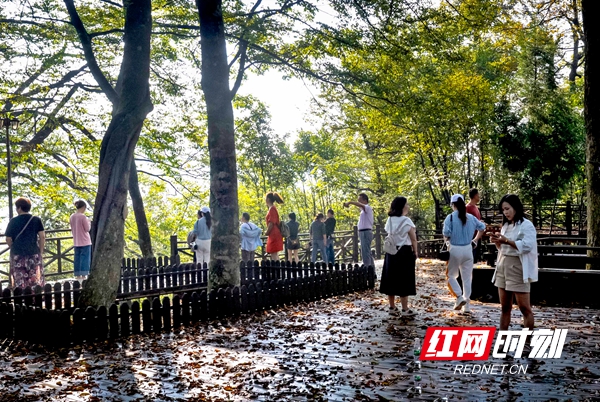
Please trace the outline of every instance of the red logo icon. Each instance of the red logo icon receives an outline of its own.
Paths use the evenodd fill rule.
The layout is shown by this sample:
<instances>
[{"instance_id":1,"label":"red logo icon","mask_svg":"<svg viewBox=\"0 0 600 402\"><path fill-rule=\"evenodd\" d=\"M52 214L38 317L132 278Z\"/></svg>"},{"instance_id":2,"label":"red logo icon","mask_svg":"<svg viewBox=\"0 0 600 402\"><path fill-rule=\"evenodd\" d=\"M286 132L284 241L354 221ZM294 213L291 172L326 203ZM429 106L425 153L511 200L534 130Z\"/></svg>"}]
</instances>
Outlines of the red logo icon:
<instances>
[{"instance_id":1,"label":"red logo icon","mask_svg":"<svg viewBox=\"0 0 600 402\"><path fill-rule=\"evenodd\" d=\"M487 360L489 356L492 343L496 329L495 327L469 327L465 328L449 327L431 327L427 329L420 355L420 360Z\"/></svg>"}]
</instances>

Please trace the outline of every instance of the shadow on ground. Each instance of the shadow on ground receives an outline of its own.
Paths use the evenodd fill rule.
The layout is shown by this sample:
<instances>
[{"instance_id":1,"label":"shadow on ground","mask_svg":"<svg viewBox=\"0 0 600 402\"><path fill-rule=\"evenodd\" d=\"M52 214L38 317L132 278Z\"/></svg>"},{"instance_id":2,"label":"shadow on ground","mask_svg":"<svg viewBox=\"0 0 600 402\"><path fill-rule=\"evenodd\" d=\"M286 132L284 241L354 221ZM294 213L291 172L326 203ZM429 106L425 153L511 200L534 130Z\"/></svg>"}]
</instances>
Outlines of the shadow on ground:
<instances>
[{"instance_id":1,"label":"shadow on ground","mask_svg":"<svg viewBox=\"0 0 600 402\"><path fill-rule=\"evenodd\" d=\"M472 315L463 315L450 310L453 301L445 287L443 265L423 260L418 270L418 295L410 300L419 315L413 319L396 318L388 315L386 297L375 291L363 292L226 321L215 321L167 334L135 336L120 342L80 347L65 353L47 353L31 350L22 345L0 353L0 401L241 401L246 400L279 401L329 400L342 401L389 401L450 399L474 401L495 400L600 400L600 310L535 307L536 326L540 328L568 328L569 332L561 359L503 361L491 358L487 363L527 365L527 374L481 375L454 375L455 362L423 362L421 396L408 392L413 385L411 369L413 338L422 338L429 326L496 326L499 319L499 305L474 303ZM520 313L515 308L511 328L520 329Z\"/></svg>"}]
</instances>

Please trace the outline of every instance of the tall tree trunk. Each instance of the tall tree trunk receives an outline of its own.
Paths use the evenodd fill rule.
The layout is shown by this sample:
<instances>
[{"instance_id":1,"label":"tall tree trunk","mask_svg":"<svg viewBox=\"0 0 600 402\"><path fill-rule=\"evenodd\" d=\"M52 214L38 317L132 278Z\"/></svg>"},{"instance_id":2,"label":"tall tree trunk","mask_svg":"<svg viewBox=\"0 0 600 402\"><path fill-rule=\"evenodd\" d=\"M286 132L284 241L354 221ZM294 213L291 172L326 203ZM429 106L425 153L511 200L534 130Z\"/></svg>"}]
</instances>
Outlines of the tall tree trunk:
<instances>
[{"instance_id":1,"label":"tall tree trunk","mask_svg":"<svg viewBox=\"0 0 600 402\"><path fill-rule=\"evenodd\" d=\"M600 87L598 81L598 72L600 68L600 30L597 24L600 13L600 3L596 0L582 0L582 6L583 24L585 36L585 66L584 75L585 79L584 96L584 111L586 127L586 164L587 186L587 240L588 246L599 247L600 243L600 129L595 121L600 115Z\"/></svg>"},{"instance_id":2,"label":"tall tree trunk","mask_svg":"<svg viewBox=\"0 0 600 402\"><path fill-rule=\"evenodd\" d=\"M227 59L225 33L221 0L196 0L200 23L202 68L202 87L206 101L208 121L208 145L210 157L210 201L213 219L212 228L211 259L209 271L209 290L231 285L239 285L240 281L239 260L239 242L238 223L239 217L234 124L233 110L231 101L232 97L229 86L229 69Z\"/></svg>"},{"instance_id":3,"label":"tall tree trunk","mask_svg":"<svg viewBox=\"0 0 600 402\"><path fill-rule=\"evenodd\" d=\"M151 0L129 0L124 2L125 14L124 53L116 89L119 99L113 112L112 120L102 141L99 168L99 182L95 205L92 230L93 254L91 273L80 299L81 305L108 306L115 300L119 284L124 245L124 223L126 216L126 204L129 181L129 172L133 157L133 153L146 116L153 108L149 93L150 39L152 22L151 11Z\"/></svg>"},{"instance_id":4,"label":"tall tree trunk","mask_svg":"<svg viewBox=\"0 0 600 402\"><path fill-rule=\"evenodd\" d=\"M571 29L573 38L573 52L570 72L568 78L571 83L571 90L575 90L575 80L576 80L580 57L579 50L579 46L580 36L576 28L579 27L579 12L577 2L577 0L572 0L571 6L573 13L571 24L573 25Z\"/></svg>"},{"instance_id":5,"label":"tall tree trunk","mask_svg":"<svg viewBox=\"0 0 600 402\"><path fill-rule=\"evenodd\" d=\"M130 168L129 179L129 193L131 198L138 231L138 242L143 258L151 258L154 256L151 238L142 195L139 188L138 175L135 160L132 160Z\"/></svg>"}]
</instances>

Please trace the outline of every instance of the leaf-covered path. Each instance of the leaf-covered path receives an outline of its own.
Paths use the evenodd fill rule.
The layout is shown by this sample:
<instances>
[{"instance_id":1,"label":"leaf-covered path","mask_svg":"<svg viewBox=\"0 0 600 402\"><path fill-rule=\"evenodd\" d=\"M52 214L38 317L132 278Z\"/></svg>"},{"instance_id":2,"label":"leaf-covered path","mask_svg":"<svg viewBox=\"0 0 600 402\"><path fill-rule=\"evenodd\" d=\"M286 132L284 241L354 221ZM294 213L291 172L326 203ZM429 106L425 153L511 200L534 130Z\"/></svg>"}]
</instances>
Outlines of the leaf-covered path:
<instances>
[{"instance_id":1,"label":"leaf-covered path","mask_svg":"<svg viewBox=\"0 0 600 402\"><path fill-rule=\"evenodd\" d=\"M527 375L454 375L454 362L425 362L421 371L423 394L418 396L408 392L413 380L411 369L413 339L418 336L422 340L428 326L496 326L499 319L499 305L474 303L472 316L466 316L449 310L452 301L445 287L442 266L423 261L418 272L418 295L410 300L420 315L411 320L389 317L385 297L376 291L363 292L226 321L217 321L166 334L137 336L112 344L88 346L63 353L43 353L22 347L0 353L0 401L13 401L226 401L255 400L278 401L329 400L343 401L430 400L446 396L451 400L598 400L600 396L600 360L599 311L585 309L535 308L536 326L540 328L569 328L562 359L537 361L522 358L509 363L528 364ZM520 312L514 311L512 329L520 328ZM503 364L507 362L490 358L489 363Z\"/></svg>"}]
</instances>

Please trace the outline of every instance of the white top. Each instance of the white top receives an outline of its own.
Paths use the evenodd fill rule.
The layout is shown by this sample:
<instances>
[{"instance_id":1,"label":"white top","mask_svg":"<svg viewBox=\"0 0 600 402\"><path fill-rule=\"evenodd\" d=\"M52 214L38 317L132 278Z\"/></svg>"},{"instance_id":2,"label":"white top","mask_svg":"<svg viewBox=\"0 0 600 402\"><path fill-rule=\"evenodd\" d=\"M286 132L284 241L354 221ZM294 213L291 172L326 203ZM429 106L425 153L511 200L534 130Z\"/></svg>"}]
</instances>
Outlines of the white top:
<instances>
[{"instance_id":1,"label":"white top","mask_svg":"<svg viewBox=\"0 0 600 402\"><path fill-rule=\"evenodd\" d=\"M415 227L415 226L411 219L405 216L400 217L392 216L387 219L385 226L385 231L389 234L393 234L394 239L397 246L412 245L412 243L409 234L410 229Z\"/></svg>"},{"instance_id":2,"label":"white top","mask_svg":"<svg viewBox=\"0 0 600 402\"><path fill-rule=\"evenodd\" d=\"M517 234L514 241L517 247L517 252L523 267L523 283L538 282L538 262L537 239L537 234L534 226L529 220L524 219L522 223L517 223L514 230L516 230ZM504 224L501 231L501 235L506 235L508 224ZM503 254L503 250L501 246L498 253L498 260ZM496 270L491 281L494 282L496 274Z\"/></svg>"},{"instance_id":3,"label":"white top","mask_svg":"<svg viewBox=\"0 0 600 402\"><path fill-rule=\"evenodd\" d=\"M374 221L374 215L373 210L371 206L367 204L363 204L363 208L361 210L358 223L358 230L372 229Z\"/></svg>"},{"instance_id":4,"label":"white top","mask_svg":"<svg viewBox=\"0 0 600 402\"><path fill-rule=\"evenodd\" d=\"M507 239L511 241L515 241L518 233L515 229L517 225L511 224L506 225L506 229L504 235ZM514 248L507 244L502 244L501 247L502 255L509 256L519 256L518 250Z\"/></svg>"}]
</instances>

